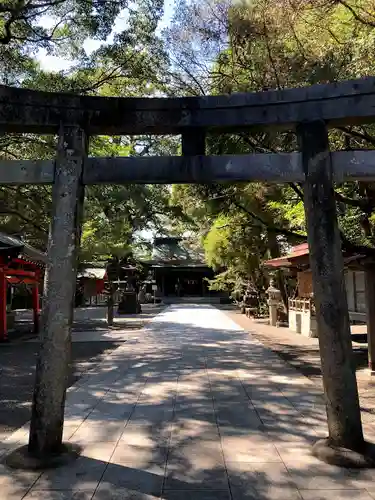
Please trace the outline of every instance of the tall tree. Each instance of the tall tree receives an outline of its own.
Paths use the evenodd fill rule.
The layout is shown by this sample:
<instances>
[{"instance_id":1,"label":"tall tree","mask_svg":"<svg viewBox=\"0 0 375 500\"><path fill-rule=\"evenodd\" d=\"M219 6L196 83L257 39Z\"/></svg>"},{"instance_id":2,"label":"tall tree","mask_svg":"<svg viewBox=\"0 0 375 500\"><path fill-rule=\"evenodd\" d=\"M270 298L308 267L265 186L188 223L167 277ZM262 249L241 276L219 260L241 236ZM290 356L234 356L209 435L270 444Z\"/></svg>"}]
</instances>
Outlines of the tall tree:
<instances>
[{"instance_id":1,"label":"tall tree","mask_svg":"<svg viewBox=\"0 0 375 500\"><path fill-rule=\"evenodd\" d=\"M175 54L179 54L180 37L185 39L181 56L185 62L184 66L175 66L180 81L185 81L188 89L192 86L190 75L205 71L205 77L198 80L205 83L200 93L226 93L275 89L354 78L374 73L373 41L374 33L371 21L374 11L372 1L325 1L313 2L305 0L286 2L259 0L223 4L214 0L206 0L202 2L179 3L177 16L168 32L167 40ZM374 191L372 183L346 183L336 187L337 206L342 238L346 248L373 253L374 239ZM276 189L272 186L263 186L264 199L261 213L254 211L253 200L247 200L244 207L232 208L233 214L241 213L245 207L248 212L250 225L263 224L264 232L271 228L270 236L277 229L290 244L295 241L293 233L304 232L303 191L301 186L292 185ZM212 154L230 153L295 151L297 146L294 134L252 132L246 134L227 136L211 140L209 147ZM374 148L374 126L360 127L347 127L331 131L330 138L333 149ZM241 201L241 193L247 191L245 186L234 196ZM205 64L205 52L210 56ZM215 226L215 220L209 222Z\"/></svg>"},{"instance_id":2,"label":"tall tree","mask_svg":"<svg viewBox=\"0 0 375 500\"><path fill-rule=\"evenodd\" d=\"M163 73L167 60L161 42L154 35L163 12L163 1L138 0L129 5L127 1L77 0L34 0L28 1L8 0L0 5L0 48L3 64L0 70L0 83L19 85L37 90L71 92L82 94L115 96L152 95L160 90L164 77ZM88 258L91 254L98 258L126 250L137 231L156 223L156 212L163 212L163 207L169 207L164 187L141 186L96 186L86 190L85 217L82 258ZM31 243L41 248L45 247L48 229L51 205L50 189L27 186L20 188L2 187L0 191L0 223L7 232L21 234ZM155 151L168 149L172 142L163 139L158 142L150 137L131 138L127 137L96 137L91 139L91 154L98 156L118 156L151 154ZM52 136L17 135L9 134L0 137L0 157L11 159L55 158L56 138ZM45 49L50 53L72 59L72 66L68 71L50 72L41 69L36 58L39 49ZM82 45L88 37L103 41L102 46L88 57ZM121 32L113 33L113 26L118 14L127 19Z\"/></svg>"}]
</instances>

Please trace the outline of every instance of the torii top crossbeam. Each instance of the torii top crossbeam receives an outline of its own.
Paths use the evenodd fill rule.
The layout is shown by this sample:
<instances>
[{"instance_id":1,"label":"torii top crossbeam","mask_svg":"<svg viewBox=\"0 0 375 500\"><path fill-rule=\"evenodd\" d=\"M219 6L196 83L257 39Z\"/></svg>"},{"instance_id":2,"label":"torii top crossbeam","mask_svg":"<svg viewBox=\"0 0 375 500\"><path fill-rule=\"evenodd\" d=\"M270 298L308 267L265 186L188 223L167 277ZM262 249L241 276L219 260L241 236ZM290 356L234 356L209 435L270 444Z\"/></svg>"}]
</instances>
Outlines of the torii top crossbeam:
<instances>
[{"instance_id":1,"label":"torii top crossbeam","mask_svg":"<svg viewBox=\"0 0 375 500\"><path fill-rule=\"evenodd\" d=\"M208 130L231 131L248 127L274 127L290 129L301 121L322 120L332 126L365 123L375 119L375 77L369 77L364 79L282 90L272 90L253 93L238 93L229 95L173 98L132 98L79 96L71 94L52 93L0 86L0 128L8 132L57 133L61 122L66 126L81 126L89 135L102 134L106 135L171 134L179 134L192 128L204 128Z\"/></svg>"}]
</instances>

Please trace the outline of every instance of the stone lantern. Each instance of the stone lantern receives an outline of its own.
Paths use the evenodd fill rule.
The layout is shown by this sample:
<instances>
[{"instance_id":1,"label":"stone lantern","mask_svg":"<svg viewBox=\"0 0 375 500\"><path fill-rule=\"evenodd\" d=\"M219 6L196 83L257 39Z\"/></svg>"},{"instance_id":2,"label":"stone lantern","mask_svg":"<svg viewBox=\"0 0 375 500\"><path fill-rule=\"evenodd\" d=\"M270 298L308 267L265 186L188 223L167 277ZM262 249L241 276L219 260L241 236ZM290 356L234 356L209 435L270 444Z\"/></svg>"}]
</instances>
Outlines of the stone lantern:
<instances>
[{"instance_id":1,"label":"stone lantern","mask_svg":"<svg viewBox=\"0 0 375 500\"><path fill-rule=\"evenodd\" d=\"M269 306L269 321L271 326L277 326L277 311L281 301L281 291L275 287L275 283L273 279L270 280L270 285L266 292L268 296L268 300L267 302Z\"/></svg>"},{"instance_id":2,"label":"stone lantern","mask_svg":"<svg viewBox=\"0 0 375 500\"><path fill-rule=\"evenodd\" d=\"M138 314L142 312L135 287L136 281L136 274L137 270L135 266L130 265L126 266L121 266L121 277L124 278L121 282L125 282L125 289L122 290L121 297L118 306L118 314Z\"/></svg>"},{"instance_id":3,"label":"stone lantern","mask_svg":"<svg viewBox=\"0 0 375 500\"><path fill-rule=\"evenodd\" d=\"M243 297L242 304L242 313L246 313L248 315L253 315L255 316L257 312L259 304L257 291L249 284L247 288Z\"/></svg>"}]
</instances>

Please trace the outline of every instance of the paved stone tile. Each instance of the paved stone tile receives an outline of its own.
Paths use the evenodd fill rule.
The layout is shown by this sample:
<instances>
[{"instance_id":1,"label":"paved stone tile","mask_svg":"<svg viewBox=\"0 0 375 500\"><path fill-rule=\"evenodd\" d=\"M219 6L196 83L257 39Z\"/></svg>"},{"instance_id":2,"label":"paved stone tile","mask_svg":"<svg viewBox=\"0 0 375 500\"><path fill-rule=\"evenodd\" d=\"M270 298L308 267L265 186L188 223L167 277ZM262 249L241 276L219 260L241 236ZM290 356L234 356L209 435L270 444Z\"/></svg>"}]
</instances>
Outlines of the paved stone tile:
<instances>
[{"instance_id":1,"label":"paved stone tile","mask_svg":"<svg viewBox=\"0 0 375 500\"><path fill-rule=\"evenodd\" d=\"M163 421L154 423L147 420L142 420L140 421L130 421L126 427L125 427L120 439L119 444L122 443L142 447L154 447L165 446L168 444L170 437L172 424L168 421Z\"/></svg>"},{"instance_id":2,"label":"paved stone tile","mask_svg":"<svg viewBox=\"0 0 375 500\"><path fill-rule=\"evenodd\" d=\"M215 490L211 491L207 490L190 490L184 491L178 490L174 491L172 490L168 490L163 493L161 499L164 500L231 500L231 498L229 490Z\"/></svg>"},{"instance_id":3,"label":"paved stone tile","mask_svg":"<svg viewBox=\"0 0 375 500\"><path fill-rule=\"evenodd\" d=\"M257 413L247 405L241 405L231 404L227 408L219 407L215 407L215 411L217 420L219 426L225 426L230 425L236 427L247 429L255 429L257 430L264 427L263 423L260 419Z\"/></svg>"},{"instance_id":4,"label":"paved stone tile","mask_svg":"<svg viewBox=\"0 0 375 500\"><path fill-rule=\"evenodd\" d=\"M230 437L247 437L251 438L252 442L260 446L266 443L272 443L272 442L268 434L263 431L262 428L250 428L245 426L225 425L219 425L219 431L221 438Z\"/></svg>"},{"instance_id":5,"label":"paved stone tile","mask_svg":"<svg viewBox=\"0 0 375 500\"><path fill-rule=\"evenodd\" d=\"M1 490L1 498L12 500L23 500L23 499L30 488L28 487L23 487L16 484L5 484L7 485L2 485L0 486Z\"/></svg>"},{"instance_id":6,"label":"paved stone tile","mask_svg":"<svg viewBox=\"0 0 375 500\"><path fill-rule=\"evenodd\" d=\"M70 440L76 443L85 443L108 442L117 442L121 435L125 427L125 423L123 419L116 419L110 418L104 419L97 418L97 415L94 417L90 417L84 421L80 427L74 432L70 438Z\"/></svg>"},{"instance_id":7,"label":"paved stone tile","mask_svg":"<svg viewBox=\"0 0 375 500\"><path fill-rule=\"evenodd\" d=\"M156 464L161 466L166 464L168 452L168 446L144 446L130 445L123 442L120 442L111 458L110 463L129 467L140 468L146 467L151 464Z\"/></svg>"},{"instance_id":8,"label":"paved stone tile","mask_svg":"<svg viewBox=\"0 0 375 500\"><path fill-rule=\"evenodd\" d=\"M318 490L314 491L308 490L299 490L303 500L361 500L373 500L373 497L365 490L353 489L351 490Z\"/></svg>"},{"instance_id":9,"label":"paved stone tile","mask_svg":"<svg viewBox=\"0 0 375 500\"><path fill-rule=\"evenodd\" d=\"M24 500L92 500L93 491L73 491L69 490L65 491L41 490L37 491L32 491L24 497Z\"/></svg>"},{"instance_id":10,"label":"paved stone tile","mask_svg":"<svg viewBox=\"0 0 375 500\"><path fill-rule=\"evenodd\" d=\"M32 490L65 490L90 491L94 492L106 468L108 462L115 448L114 443L100 443L90 444L84 447L82 454L78 459L70 464L54 470L45 471L35 483Z\"/></svg>"},{"instance_id":11,"label":"paved stone tile","mask_svg":"<svg viewBox=\"0 0 375 500\"><path fill-rule=\"evenodd\" d=\"M0 498L4 495L4 491L21 490L27 490L37 481L41 474L40 472L34 472L11 469L0 463ZM11 497L9 493L10 499Z\"/></svg>"},{"instance_id":12,"label":"paved stone tile","mask_svg":"<svg viewBox=\"0 0 375 500\"><path fill-rule=\"evenodd\" d=\"M123 488L106 483L101 483L92 500L156 500L160 498L159 494L156 496L147 494L133 489Z\"/></svg>"},{"instance_id":13,"label":"paved stone tile","mask_svg":"<svg viewBox=\"0 0 375 500\"><path fill-rule=\"evenodd\" d=\"M223 466L218 466L212 467L212 462L206 465L198 461L197 463L193 463L189 460L181 460L179 464L167 465L164 487L165 495L167 490L226 490L228 485L226 470Z\"/></svg>"},{"instance_id":14,"label":"paved stone tile","mask_svg":"<svg viewBox=\"0 0 375 500\"><path fill-rule=\"evenodd\" d=\"M375 469L367 469L359 470L361 469L353 470L349 470L350 478L351 476L353 486L357 488L364 488L375 492Z\"/></svg>"},{"instance_id":15,"label":"paved stone tile","mask_svg":"<svg viewBox=\"0 0 375 500\"><path fill-rule=\"evenodd\" d=\"M272 428L264 426L263 431L275 445L280 444L288 444L293 443L297 446L310 446L314 444L318 439L318 437L314 430L310 429L293 429L287 425L283 426L281 426Z\"/></svg>"},{"instance_id":16,"label":"paved stone tile","mask_svg":"<svg viewBox=\"0 0 375 500\"><path fill-rule=\"evenodd\" d=\"M188 441L214 441L219 442L219 433L217 425L214 419L211 421L201 420L199 416L195 418L182 418L178 415L177 415L171 427L171 445L176 446Z\"/></svg>"},{"instance_id":17,"label":"paved stone tile","mask_svg":"<svg viewBox=\"0 0 375 500\"><path fill-rule=\"evenodd\" d=\"M84 422L84 418L82 417L80 418L74 418L68 419L64 422L63 435L63 439L64 441L69 440L72 436L79 428L83 423Z\"/></svg>"},{"instance_id":18,"label":"paved stone tile","mask_svg":"<svg viewBox=\"0 0 375 500\"><path fill-rule=\"evenodd\" d=\"M131 402L130 399L112 399L107 397L98 404L90 414L96 415L100 418L106 418L110 417L115 418L121 418L125 421L127 421L134 410L135 406L135 402Z\"/></svg>"},{"instance_id":19,"label":"paved stone tile","mask_svg":"<svg viewBox=\"0 0 375 500\"><path fill-rule=\"evenodd\" d=\"M331 490L363 488L360 481L354 482L350 470L328 465L322 462L317 463L317 462L310 460L300 460L298 456L294 461L286 461L287 468L293 481L299 489L314 490Z\"/></svg>"},{"instance_id":20,"label":"paved stone tile","mask_svg":"<svg viewBox=\"0 0 375 500\"><path fill-rule=\"evenodd\" d=\"M237 487L231 487L232 500L301 500L302 498L299 492L296 488L284 487L274 487L270 485L266 488L255 489L248 485L241 488Z\"/></svg>"},{"instance_id":21,"label":"paved stone tile","mask_svg":"<svg viewBox=\"0 0 375 500\"><path fill-rule=\"evenodd\" d=\"M160 497L163 483L165 467L164 466L148 464L142 468L138 467L128 467L110 463L106 469L102 479L103 484L111 485L118 488L123 488L131 490L135 490L143 494Z\"/></svg>"},{"instance_id":22,"label":"paved stone tile","mask_svg":"<svg viewBox=\"0 0 375 500\"><path fill-rule=\"evenodd\" d=\"M164 370L160 375L156 381L153 377L149 378L147 383L142 393L140 401L147 398L148 402L157 404L162 403L166 403L172 399L173 399L177 391L177 381L178 379L175 370L174 370L167 375Z\"/></svg>"},{"instance_id":23,"label":"paved stone tile","mask_svg":"<svg viewBox=\"0 0 375 500\"><path fill-rule=\"evenodd\" d=\"M265 490L270 488L281 489L291 489L295 488L292 478L284 464L279 462L275 462L271 463L267 462L262 463L226 462L229 479L231 487L240 489L245 488L250 484L256 490L261 489Z\"/></svg>"},{"instance_id":24,"label":"paved stone tile","mask_svg":"<svg viewBox=\"0 0 375 500\"><path fill-rule=\"evenodd\" d=\"M140 422L147 422L151 425L158 425L165 424L172 422L174 415L173 408L172 406L168 408L159 406L154 409L152 405L142 405L144 406L137 405L129 420L130 424L137 424Z\"/></svg>"},{"instance_id":25,"label":"paved stone tile","mask_svg":"<svg viewBox=\"0 0 375 500\"><path fill-rule=\"evenodd\" d=\"M275 442L274 445L283 462L287 465L289 464L293 465L297 461L302 464L321 465L322 463L319 459L315 458L312 454L312 448L309 444L305 444L297 443L292 441L290 442Z\"/></svg>"},{"instance_id":26,"label":"paved stone tile","mask_svg":"<svg viewBox=\"0 0 375 500\"><path fill-rule=\"evenodd\" d=\"M202 404L194 400L190 405L188 401L182 405L176 403L174 410L174 420L177 421L182 419L195 420L203 422L208 422L216 425L216 418L213 406L209 404Z\"/></svg>"},{"instance_id":27,"label":"paved stone tile","mask_svg":"<svg viewBox=\"0 0 375 500\"><path fill-rule=\"evenodd\" d=\"M169 449L167 471L176 467L186 465L191 468L199 470L203 470L214 469L220 467L224 467L224 460L221 446L219 440L215 441L211 440L205 440L203 437L198 440L190 440L179 443L175 446Z\"/></svg>"},{"instance_id":28,"label":"paved stone tile","mask_svg":"<svg viewBox=\"0 0 375 500\"><path fill-rule=\"evenodd\" d=\"M232 436L222 437L221 440L224 457L226 462L280 462L282 461L277 449L274 445L266 440L263 443L258 441L258 442L252 440L250 436L245 435L241 436Z\"/></svg>"},{"instance_id":29,"label":"paved stone tile","mask_svg":"<svg viewBox=\"0 0 375 500\"><path fill-rule=\"evenodd\" d=\"M230 376L226 377L224 372L219 380L214 379L213 382L211 379L211 392L214 399L215 404L219 404L221 402L239 402L244 401L246 404L249 400L249 399L242 386L238 381Z\"/></svg>"},{"instance_id":30,"label":"paved stone tile","mask_svg":"<svg viewBox=\"0 0 375 500\"><path fill-rule=\"evenodd\" d=\"M67 406L72 407L83 412L94 408L104 396L104 391L97 395L93 394L85 388L78 388L67 394L66 402Z\"/></svg>"},{"instance_id":31,"label":"paved stone tile","mask_svg":"<svg viewBox=\"0 0 375 500\"><path fill-rule=\"evenodd\" d=\"M65 466L55 470L44 472L41 477L36 483L33 489L36 490L67 490L73 488L77 490L82 490L94 492L105 470L107 463L99 460L91 459L87 457L80 457L75 461L74 465Z\"/></svg>"},{"instance_id":32,"label":"paved stone tile","mask_svg":"<svg viewBox=\"0 0 375 500\"><path fill-rule=\"evenodd\" d=\"M143 331L129 334L129 341L107 356L92 373L88 373L69 391L64 438L84 445L83 455L73 464L35 476L23 475L0 468L0 498L19 500L32 488L24 499L63 500L102 500L215 500L230 500L229 483L233 500L324 500L330 498L341 500L351 497L361 500L375 499L375 471L348 471L322 464L310 454L310 444L326 432L324 405L315 386L234 324L224 313L210 306L181 305L169 308L149 323ZM16 440L6 446L27 440L28 429L22 428L15 434Z\"/></svg>"}]
</instances>

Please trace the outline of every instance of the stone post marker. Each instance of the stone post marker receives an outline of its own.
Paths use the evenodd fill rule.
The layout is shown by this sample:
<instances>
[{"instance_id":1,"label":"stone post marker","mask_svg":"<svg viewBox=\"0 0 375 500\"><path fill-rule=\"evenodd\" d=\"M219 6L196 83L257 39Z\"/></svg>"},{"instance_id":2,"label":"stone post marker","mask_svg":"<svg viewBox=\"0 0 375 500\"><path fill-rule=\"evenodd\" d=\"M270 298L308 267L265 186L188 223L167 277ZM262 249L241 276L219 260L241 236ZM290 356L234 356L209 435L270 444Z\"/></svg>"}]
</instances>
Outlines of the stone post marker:
<instances>
[{"instance_id":1,"label":"stone post marker","mask_svg":"<svg viewBox=\"0 0 375 500\"><path fill-rule=\"evenodd\" d=\"M112 283L110 283L109 286L109 290L107 300L107 325L109 326L113 326L114 322L114 288Z\"/></svg>"},{"instance_id":2,"label":"stone post marker","mask_svg":"<svg viewBox=\"0 0 375 500\"><path fill-rule=\"evenodd\" d=\"M305 212L307 221L310 262L312 272L324 390L328 421L329 437L325 444L361 451L364 444L356 379L353 363L349 318L344 278L341 244L336 213L336 207L333 191L332 170L327 129L324 122L317 121L300 124L297 129L305 174L304 193Z\"/></svg>"},{"instance_id":3,"label":"stone post marker","mask_svg":"<svg viewBox=\"0 0 375 500\"><path fill-rule=\"evenodd\" d=\"M271 279L270 285L266 292L268 296L267 302L269 307L269 318L270 326L277 326L278 316L278 307L280 306L281 298L281 291L275 287L274 279Z\"/></svg>"},{"instance_id":4,"label":"stone post marker","mask_svg":"<svg viewBox=\"0 0 375 500\"><path fill-rule=\"evenodd\" d=\"M41 345L37 363L29 443L28 450L31 455L42 457L60 453L62 445L65 400L68 377L68 370L71 359L71 326L72 322L77 269L77 253L79 245L84 192L82 181L83 165L87 152L87 140L83 131L78 128L62 128L60 132L53 189L53 213L48 245L48 261L45 280L45 300L42 314Z\"/></svg>"}]
</instances>

